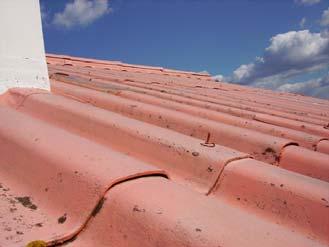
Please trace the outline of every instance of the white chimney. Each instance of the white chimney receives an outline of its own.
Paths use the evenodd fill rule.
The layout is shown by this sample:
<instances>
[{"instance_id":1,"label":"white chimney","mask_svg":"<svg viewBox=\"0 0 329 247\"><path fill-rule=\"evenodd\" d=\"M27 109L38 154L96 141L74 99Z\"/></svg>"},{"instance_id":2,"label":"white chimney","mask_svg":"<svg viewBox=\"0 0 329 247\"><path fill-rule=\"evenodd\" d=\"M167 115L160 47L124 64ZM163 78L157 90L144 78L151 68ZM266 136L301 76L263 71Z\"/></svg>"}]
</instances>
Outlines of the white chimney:
<instances>
[{"instance_id":1,"label":"white chimney","mask_svg":"<svg viewBox=\"0 0 329 247\"><path fill-rule=\"evenodd\" d=\"M37 88L50 90L47 66L45 58L45 53L42 28L39 0L0 0L0 94L4 93L8 88L18 87Z\"/></svg>"}]
</instances>

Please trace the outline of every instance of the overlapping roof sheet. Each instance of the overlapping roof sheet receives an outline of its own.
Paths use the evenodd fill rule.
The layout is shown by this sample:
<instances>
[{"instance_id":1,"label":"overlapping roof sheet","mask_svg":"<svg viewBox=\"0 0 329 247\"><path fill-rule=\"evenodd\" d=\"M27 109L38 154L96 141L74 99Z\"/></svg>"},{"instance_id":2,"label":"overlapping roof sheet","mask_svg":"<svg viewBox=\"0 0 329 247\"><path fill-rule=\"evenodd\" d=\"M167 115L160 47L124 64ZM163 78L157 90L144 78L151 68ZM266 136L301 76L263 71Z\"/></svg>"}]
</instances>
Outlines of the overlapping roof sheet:
<instances>
[{"instance_id":1,"label":"overlapping roof sheet","mask_svg":"<svg viewBox=\"0 0 329 247\"><path fill-rule=\"evenodd\" d=\"M35 246L44 244L58 246L208 246L213 247L258 246L329 246L329 102L324 100L212 81L208 74L179 71L155 67L131 65L118 62L87 59L49 54L47 58L52 92L34 89L12 89L0 98L0 246Z\"/></svg>"}]
</instances>

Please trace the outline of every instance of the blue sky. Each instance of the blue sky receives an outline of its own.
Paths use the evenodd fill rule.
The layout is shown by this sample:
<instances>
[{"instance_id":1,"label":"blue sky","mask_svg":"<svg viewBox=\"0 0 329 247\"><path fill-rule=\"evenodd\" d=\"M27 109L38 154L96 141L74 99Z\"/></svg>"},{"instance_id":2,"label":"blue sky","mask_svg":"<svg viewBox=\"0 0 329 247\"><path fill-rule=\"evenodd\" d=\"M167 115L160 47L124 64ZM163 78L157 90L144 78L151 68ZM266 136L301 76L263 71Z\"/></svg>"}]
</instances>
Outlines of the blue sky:
<instances>
[{"instance_id":1,"label":"blue sky","mask_svg":"<svg viewBox=\"0 0 329 247\"><path fill-rule=\"evenodd\" d=\"M325 0L165 0L73 0L69 1L59 0L41 0L46 51L52 53L113 60L118 60L129 63L151 65L191 71L207 71L219 79L244 84L288 91L294 91L318 97L325 97L329 92L328 66L329 62L329 1ZM321 87L325 88L316 93ZM311 51L303 55L307 50Z\"/></svg>"}]
</instances>

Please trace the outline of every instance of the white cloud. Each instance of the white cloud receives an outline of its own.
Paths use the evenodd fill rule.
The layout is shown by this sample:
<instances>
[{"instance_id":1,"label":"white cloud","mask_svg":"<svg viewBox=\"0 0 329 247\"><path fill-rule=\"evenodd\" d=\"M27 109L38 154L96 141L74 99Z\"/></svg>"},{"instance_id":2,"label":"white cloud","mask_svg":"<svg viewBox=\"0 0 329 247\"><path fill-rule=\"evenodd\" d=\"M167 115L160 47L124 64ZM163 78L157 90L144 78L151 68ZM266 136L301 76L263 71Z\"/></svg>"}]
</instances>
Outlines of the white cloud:
<instances>
[{"instance_id":1,"label":"white cloud","mask_svg":"<svg viewBox=\"0 0 329 247\"><path fill-rule=\"evenodd\" d=\"M253 62L241 65L233 72L231 76L223 78L226 81L258 87L289 92L298 93L311 96L329 99L329 74L321 78L316 78L308 81L296 82L298 77L300 78L311 75L309 73L329 71L329 30L325 30L318 32L312 32L308 30L292 31L276 35L271 38L268 47L264 50L263 55L255 58ZM322 13L321 25L325 26L329 26L329 8ZM317 4L321 0L295 0L296 3L307 5ZM307 20L305 17L300 21L300 26L304 27Z\"/></svg>"},{"instance_id":2,"label":"white cloud","mask_svg":"<svg viewBox=\"0 0 329 247\"><path fill-rule=\"evenodd\" d=\"M233 72L233 76L234 80L238 82L242 82L246 80L244 79L247 78L251 77L254 72L255 66L256 65L254 63L246 64L246 65L244 64L242 65L237 69ZM257 59L256 62L258 62Z\"/></svg>"},{"instance_id":3,"label":"white cloud","mask_svg":"<svg viewBox=\"0 0 329 247\"><path fill-rule=\"evenodd\" d=\"M312 33L308 30L304 30L300 31L293 31L277 35L271 38L270 44L266 49L262 58L257 57L253 63L242 65L233 72L233 76L229 80L244 84L254 84L263 85L270 82L274 85L277 81L283 81L297 75L322 69L329 65L329 34L325 32L319 33Z\"/></svg>"},{"instance_id":4,"label":"white cloud","mask_svg":"<svg viewBox=\"0 0 329 247\"><path fill-rule=\"evenodd\" d=\"M303 17L299 24L301 28L304 28L307 20L304 16L304 19Z\"/></svg>"},{"instance_id":5,"label":"white cloud","mask_svg":"<svg viewBox=\"0 0 329 247\"><path fill-rule=\"evenodd\" d=\"M320 33L312 33L308 30L304 30L302 31L293 31L282 34L279 34L271 38L271 44L266 50L269 54L274 55L280 55L278 56L283 57L288 61L297 62L301 60L307 60L315 56L321 55L323 51L327 50L329 45L329 37Z\"/></svg>"},{"instance_id":6,"label":"white cloud","mask_svg":"<svg viewBox=\"0 0 329 247\"><path fill-rule=\"evenodd\" d=\"M58 26L61 26L66 28L70 28L76 26L85 26L90 24L111 11L111 7L110 9L109 6L108 0L74 0L73 2L71 1L65 5L63 12L56 13L54 16L53 23Z\"/></svg>"},{"instance_id":7,"label":"white cloud","mask_svg":"<svg viewBox=\"0 0 329 247\"><path fill-rule=\"evenodd\" d=\"M321 0L295 0L295 4L296 3L304 5L312 5L317 4L321 2Z\"/></svg>"},{"instance_id":8,"label":"white cloud","mask_svg":"<svg viewBox=\"0 0 329 247\"><path fill-rule=\"evenodd\" d=\"M324 11L322 15L321 22L320 22L322 26L329 26L329 6L328 9Z\"/></svg>"},{"instance_id":9,"label":"white cloud","mask_svg":"<svg viewBox=\"0 0 329 247\"><path fill-rule=\"evenodd\" d=\"M321 78L319 78L311 80L304 82L294 83L290 83L284 84L277 88L278 91L288 92L302 94L320 98L329 99L329 72L327 75Z\"/></svg>"},{"instance_id":10,"label":"white cloud","mask_svg":"<svg viewBox=\"0 0 329 247\"><path fill-rule=\"evenodd\" d=\"M220 82L225 80L225 77L224 76L219 74L220 75L216 75L212 77L213 79Z\"/></svg>"}]
</instances>

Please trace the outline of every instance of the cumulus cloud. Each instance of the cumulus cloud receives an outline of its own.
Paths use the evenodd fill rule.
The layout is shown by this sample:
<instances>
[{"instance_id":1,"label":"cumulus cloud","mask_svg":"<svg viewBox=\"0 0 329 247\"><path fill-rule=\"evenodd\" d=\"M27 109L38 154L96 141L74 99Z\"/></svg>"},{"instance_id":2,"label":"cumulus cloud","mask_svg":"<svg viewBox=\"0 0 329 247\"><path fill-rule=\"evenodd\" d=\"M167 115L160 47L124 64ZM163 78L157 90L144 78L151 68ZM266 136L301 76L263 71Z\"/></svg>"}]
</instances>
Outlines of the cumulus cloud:
<instances>
[{"instance_id":1,"label":"cumulus cloud","mask_svg":"<svg viewBox=\"0 0 329 247\"><path fill-rule=\"evenodd\" d=\"M325 68L329 65L329 35L327 32L317 33L312 33L308 30L303 30L301 31L293 31L277 35L271 38L270 44L266 49L262 58L257 57L253 63L242 65L233 72L233 76L229 80L243 84L256 84L260 85L266 83L272 82L273 86L275 82L291 78L291 77Z\"/></svg>"},{"instance_id":2,"label":"cumulus cloud","mask_svg":"<svg viewBox=\"0 0 329 247\"><path fill-rule=\"evenodd\" d=\"M322 17L320 22L322 26L329 26L329 6L328 9L323 12Z\"/></svg>"},{"instance_id":3,"label":"cumulus cloud","mask_svg":"<svg viewBox=\"0 0 329 247\"><path fill-rule=\"evenodd\" d=\"M291 31L275 35L271 38L268 46L264 51L262 56L256 58L250 63L240 65L237 69L233 71L232 75L227 77L220 75L212 77L215 79L218 77L220 81L224 80L230 82L275 90L297 93L311 96L329 99L329 74L321 78L317 78L306 81L296 82L298 78L309 76L315 72L329 71L329 30L325 28L321 31L317 32L312 32L309 30ZM329 27L329 8L323 12L320 24L325 27ZM322 0L295 0L296 3L307 5L312 5L320 2ZM301 28L305 27L307 19L303 17L300 23Z\"/></svg>"},{"instance_id":4,"label":"cumulus cloud","mask_svg":"<svg viewBox=\"0 0 329 247\"><path fill-rule=\"evenodd\" d=\"M111 11L111 9L109 6L108 0L74 0L66 4L63 11L55 14L54 17L53 22L55 25L67 28L71 28L75 26L86 26L103 16Z\"/></svg>"},{"instance_id":5,"label":"cumulus cloud","mask_svg":"<svg viewBox=\"0 0 329 247\"><path fill-rule=\"evenodd\" d=\"M329 72L327 75L321 78L319 78L311 80L305 82L293 83L287 83L280 86L277 90L280 91L287 92L296 93L304 95L307 95L320 98L329 99Z\"/></svg>"},{"instance_id":6,"label":"cumulus cloud","mask_svg":"<svg viewBox=\"0 0 329 247\"><path fill-rule=\"evenodd\" d=\"M304 5L312 5L317 4L321 2L321 0L295 0L295 4L296 3Z\"/></svg>"}]
</instances>

